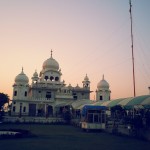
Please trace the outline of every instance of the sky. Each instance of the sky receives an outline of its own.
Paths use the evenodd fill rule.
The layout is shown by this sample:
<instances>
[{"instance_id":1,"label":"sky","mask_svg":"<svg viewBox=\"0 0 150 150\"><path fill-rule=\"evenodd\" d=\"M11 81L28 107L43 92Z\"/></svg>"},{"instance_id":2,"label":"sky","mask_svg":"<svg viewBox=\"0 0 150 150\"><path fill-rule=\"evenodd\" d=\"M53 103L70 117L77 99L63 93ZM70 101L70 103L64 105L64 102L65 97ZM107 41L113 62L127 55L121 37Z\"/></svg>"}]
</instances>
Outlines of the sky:
<instances>
[{"instance_id":1,"label":"sky","mask_svg":"<svg viewBox=\"0 0 150 150\"><path fill-rule=\"evenodd\" d=\"M53 58L58 62L62 72L62 80L65 80L66 85L70 84L74 86L78 85L82 87L82 82L86 74L87 74L91 83L91 99L95 99L95 90L104 73L105 79L109 84L111 92L111 99L124 98L134 96L133 89L132 61L130 27L129 0L0 0L0 92L7 94L12 98L13 85L15 77L21 72L22 66L24 69L24 73L28 76L31 84L31 78L36 69L38 73L42 70L43 62L50 57L50 51L53 50ZM133 31L134 45L135 72L136 96L149 94L148 88L150 85L150 47L149 43L150 37L150 8L150 0L132 0Z\"/></svg>"}]
</instances>

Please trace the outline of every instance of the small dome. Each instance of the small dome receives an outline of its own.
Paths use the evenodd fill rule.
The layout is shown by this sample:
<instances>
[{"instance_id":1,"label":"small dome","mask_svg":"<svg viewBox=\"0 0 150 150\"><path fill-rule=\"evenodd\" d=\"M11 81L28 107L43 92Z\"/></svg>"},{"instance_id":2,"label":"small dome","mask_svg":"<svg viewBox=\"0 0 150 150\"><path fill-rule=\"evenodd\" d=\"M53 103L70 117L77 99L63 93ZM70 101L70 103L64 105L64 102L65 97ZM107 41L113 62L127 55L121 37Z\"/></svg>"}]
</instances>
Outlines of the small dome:
<instances>
[{"instance_id":1,"label":"small dome","mask_svg":"<svg viewBox=\"0 0 150 150\"><path fill-rule=\"evenodd\" d=\"M38 74L36 70L33 75L33 77L38 77Z\"/></svg>"},{"instance_id":2,"label":"small dome","mask_svg":"<svg viewBox=\"0 0 150 150\"><path fill-rule=\"evenodd\" d=\"M26 84L28 84L29 80L27 76L26 75L25 73L24 75L23 69L22 67L22 72L16 76L15 81L15 83Z\"/></svg>"},{"instance_id":3,"label":"small dome","mask_svg":"<svg viewBox=\"0 0 150 150\"><path fill-rule=\"evenodd\" d=\"M72 88L71 83L70 85L69 83L68 88Z\"/></svg>"},{"instance_id":4,"label":"small dome","mask_svg":"<svg viewBox=\"0 0 150 150\"><path fill-rule=\"evenodd\" d=\"M98 89L103 88L109 88L109 84L104 78L104 74L103 77L101 81L97 84L97 87Z\"/></svg>"},{"instance_id":5,"label":"small dome","mask_svg":"<svg viewBox=\"0 0 150 150\"><path fill-rule=\"evenodd\" d=\"M84 79L84 81L89 81L89 79L87 75L87 73Z\"/></svg>"},{"instance_id":6,"label":"small dome","mask_svg":"<svg viewBox=\"0 0 150 150\"><path fill-rule=\"evenodd\" d=\"M78 84L77 83L76 88L80 88Z\"/></svg>"}]
</instances>

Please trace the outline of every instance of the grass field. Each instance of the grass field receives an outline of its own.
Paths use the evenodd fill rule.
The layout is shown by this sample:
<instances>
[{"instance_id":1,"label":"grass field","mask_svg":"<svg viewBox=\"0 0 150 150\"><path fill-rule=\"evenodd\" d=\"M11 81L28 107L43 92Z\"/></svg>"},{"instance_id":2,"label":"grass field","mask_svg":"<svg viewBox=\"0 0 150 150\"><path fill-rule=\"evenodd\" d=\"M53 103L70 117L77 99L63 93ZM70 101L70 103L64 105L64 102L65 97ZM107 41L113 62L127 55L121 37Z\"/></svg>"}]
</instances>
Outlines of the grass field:
<instances>
[{"instance_id":1,"label":"grass field","mask_svg":"<svg viewBox=\"0 0 150 150\"><path fill-rule=\"evenodd\" d=\"M34 137L27 138L13 139L1 139L0 142L0 150L149 150L150 148L150 142L142 141L139 140L126 137L122 137L111 135L110 134L101 132L95 133L89 132L91 133L82 132L81 129L72 126L62 125L41 125L17 124L19 125L11 124L0 124L0 129L24 129L29 130L34 134L38 136Z\"/></svg>"}]
</instances>

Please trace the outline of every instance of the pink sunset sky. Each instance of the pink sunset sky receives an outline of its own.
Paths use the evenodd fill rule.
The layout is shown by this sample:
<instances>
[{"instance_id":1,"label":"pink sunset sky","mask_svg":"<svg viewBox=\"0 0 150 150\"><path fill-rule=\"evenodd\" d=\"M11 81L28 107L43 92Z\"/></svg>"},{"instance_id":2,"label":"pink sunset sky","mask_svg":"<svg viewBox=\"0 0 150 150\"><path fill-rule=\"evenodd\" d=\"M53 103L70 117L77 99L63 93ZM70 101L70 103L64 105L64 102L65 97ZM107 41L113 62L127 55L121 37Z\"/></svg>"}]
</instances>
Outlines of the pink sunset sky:
<instances>
[{"instance_id":1,"label":"pink sunset sky","mask_svg":"<svg viewBox=\"0 0 150 150\"><path fill-rule=\"evenodd\" d=\"M53 50L53 58L57 60L62 71L62 78L68 86L69 82L73 86L77 85L82 86L82 82L86 74L87 74L91 82L91 89L93 92L90 99L94 99L98 82L102 79L103 74L110 85L111 95L112 99L128 97L133 97L132 63L130 29L129 2L128 0L11 0L1 0L0 3L0 71L0 92L6 93L12 98L13 85L15 77L20 73L23 65L25 75L26 74L28 76L31 84L31 78L36 69L38 73L42 70L42 63L50 57L50 51ZM150 21L149 17L150 11L150 0L132 0L133 25L134 43L135 65L136 89L136 96L149 94L148 88L150 84Z\"/></svg>"}]
</instances>

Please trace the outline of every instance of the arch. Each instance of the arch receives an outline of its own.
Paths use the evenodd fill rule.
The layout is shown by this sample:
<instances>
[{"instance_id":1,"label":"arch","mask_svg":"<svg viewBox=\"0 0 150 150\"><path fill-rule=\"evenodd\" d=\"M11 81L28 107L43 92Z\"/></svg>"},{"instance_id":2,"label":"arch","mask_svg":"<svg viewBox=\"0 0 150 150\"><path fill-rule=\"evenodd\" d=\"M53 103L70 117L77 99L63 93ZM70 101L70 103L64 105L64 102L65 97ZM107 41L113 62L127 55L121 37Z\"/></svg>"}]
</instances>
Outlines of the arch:
<instances>
[{"instance_id":1,"label":"arch","mask_svg":"<svg viewBox=\"0 0 150 150\"><path fill-rule=\"evenodd\" d=\"M46 109L47 113L46 116L48 117L53 116L53 107L50 105L48 105L47 107L47 111Z\"/></svg>"},{"instance_id":2,"label":"arch","mask_svg":"<svg viewBox=\"0 0 150 150\"><path fill-rule=\"evenodd\" d=\"M101 94L100 96L100 100L103 100L103 96Z\"/></svg>"},{"instance_id":3,"label":"arch","mask_svg":"<svg viewBox=\"0 0 150 150\"><path fill-rule=\"evenodd\" d=\"M27 97L27 91L25 91L24 96Z\"/></svg>"},{"instance_id":4,"label":"arch","mask_svg":"<svg viewBox=\"0 0 150 150\"><path fill-rule=\"evenodd\" d=\"M24 114L26 111L26 107L24 105L23 110Z\"/></svg>"},{"instance_id":5,"label":"arch","mask_svg":"<svg viewBox=\"0 0 150 150\"><path fill-rule=\"evenodd\" d=\"M59 77L55 77L55 81L59 81Z\"/></svg>"},{"instance_id":6,"label":"arch","mask_svg":"<svg viewBox=\"0 0 150 150\"><path fill-rule=\"evenodd\" d=\"M47 91L46 94L46 98L49 99L52 97L51 94L51 92Z\"/></svg>"},{"instance_id":7,"label":"arch","mask_svg":"<svg viewBox=\"0 0 150 150\"><path fill-rule=\"evenodd\" d=\"M50 76L50 80L53 81L54 79L54 77L52 76Z\"/></svg>"},{"instance_id":8,"label":"arch","mask_svg":"<svg viewBox=\"0 0 150 150\"><path fill-rule=\"evenodd\" d=\"M48 80L48 76L45 76L45 78L43 78L47 81Z\"/></svg>"},{"instance_id":9,"label":"arch","mask_svg":"<svg viewBox=\"0 0 150 150\"><path fill-rule=\"evenodd\" d=\"M17 96L17 91L14 91L14 96Z\"/></svg>"}]
</instances>

